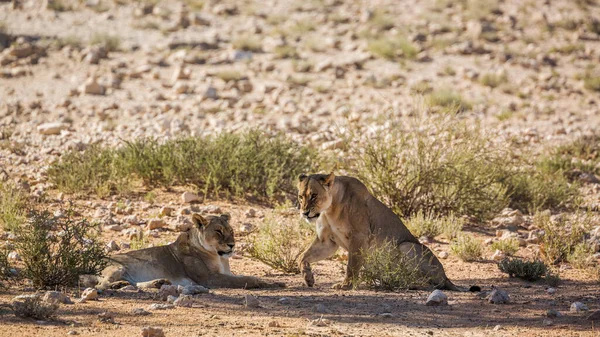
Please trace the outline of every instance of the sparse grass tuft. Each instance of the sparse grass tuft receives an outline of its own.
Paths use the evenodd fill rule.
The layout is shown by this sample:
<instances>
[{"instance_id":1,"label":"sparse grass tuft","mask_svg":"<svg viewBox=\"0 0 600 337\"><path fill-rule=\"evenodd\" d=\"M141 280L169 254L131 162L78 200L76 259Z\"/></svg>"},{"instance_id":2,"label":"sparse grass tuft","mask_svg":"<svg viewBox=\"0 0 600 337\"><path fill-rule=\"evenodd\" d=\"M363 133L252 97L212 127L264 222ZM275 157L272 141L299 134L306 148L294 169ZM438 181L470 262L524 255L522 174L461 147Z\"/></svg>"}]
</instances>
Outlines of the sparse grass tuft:
<instances>
[{"instance_id":1,"label":"sparse grass tuft","mask_svg":"<svg viewBox=\"0 0 600 337\"><path fill-rule=\"evenodd\" d=\"M309 148L301 146L281 135L268 135L255 129L241 134L223 133L213 137L193 137L167 140L161 143L153 139L142 139L125 143L123 147L117 149L96 147L82 152L69 152L51 166L48 172L50 179L59 190L70 193L83 193L96 192L99 185L101 191L122 193L129 190L123 188L127 182L139 181L148 187L169 187L175 185L194 185L207 196L223 193L230 196L272 199L294 191L294 177L310 168L314 154Z\"/></svg>"},{"instance_id":2,"label":"sparse grass tuft","mask_svg":"<svg viewBox=\"0 0 600 337\"><path fill-rule=\"evenodd\" d=\"M492 250L499 250L505 254L509 256L513 255L518 251L519 247L519 242L517 239L513 238L508 238L510 239L506 239L498 241L493 242L491 246Z\"/></svg>"},{"instance_id":3,"label":"sparse grass tuft","mask_svg":"<svg viewBox=\"0 0 600 337\"><path fill-rule=\"evenodd\" d=\"M255 52L262 52L262 41L255 35L244 35L239 37L232 41L232 45L234 49Z\"/></svg>"},{"instance_id":4,"label":"sparse grass tuft","mask_svg":"<svg viewBox=\"0 0 600 337\"><path fill-rule=\"evenodd\" d=\"M185 0L183 1L190 10L195 11L200 11L204 8L205 4L205 1L203 0Z\"/></svg>"},{"instance_id":5,"label":"sparse grass tuft","mask_svg":"<svg viewBox=\"0 0 600 337\"><path fill-rule=\"evenodd\" d=\"M503 84L507 83L508 79L508 77L504 74L491 73L487 73L482 76L481 76L479 80L481 84L487 86L491 88L495 88L498 87Z\"/></svg>"},{"instance_id":6,"label":"sparse grass tuft","mask_svg":"<svg viewBox=\"0 0 600 337\"><path fill-rule=\"evenodd\" d=\"M548 270L545 275L544 278L549 287L556 287L560 284L561 280L560 275L557 273L550 270Z\"/></svg>"},{"instance_id":7,"label":"sparse grass tuft","mask_svg":"<svg viewBox=\"0 0 600 337\"><path fill-rule=\"evenodd\" d=\"M250 245L248 249L249 255L275 269L288 273L294 273L296 274L300 272L298 265L300 256L306 250L313 239L314 234L313 227L302 219L291 223L279 223L275 219L267 218L260 227L257 233L253 234L250 240Z\"/></svg>"},{"instance_id":8,"label":"sparse grass tuft","mask_svg":"<svg viewBox=\"0 0 600 337\"><path fill-rule=\"evenodd\" d=\"M449 89L438 89L433 91L428 95L426 97L426 102L429 106L434 107L439 107L443 109L455 109L462 112L472 109L472 104L464 99L461 95Z\"/></svg>"},{"instance_id":9,"label":"sparse grass tuft","mask_svg":"<svg viewBox=\"0 0 600 337\"><path fill-rule=\"evenodd\" d=\"M56 41L56 44L59 49L64 47L69 46L75 49L81 49L83 46L82 40L73 35L69 35Z\"/></svg>"},{"instance_id":10,"label":"sparse grass tuft","mask_svg":"<svg viewBox=\"0 0 600 337\"><path fill-rule=\"evenodd\" d=\"M412 234L418 237L424 237L433 238L443 233L446 238L451 239L455 238L462 229L463 223L462 219L456 217L452 214L445 216L433 216L431 213L426 215L421 210L411 217L405 220L405 224Z\"/></svg>"},{"instance_id":11,"label":"sparse grass tuft","mask_svg":"<svg viewBox=\"0 0 600 337\"><path fill-rule=\"evenodd\" d=\"M483 250L481 242L473 236L468 234L462 234L453 241L450 246L452 252L458 257L462 260L468 262L481 260Z\"/></svg>"},{"instance_id":12,"label":"sparse grass tuft","mask_svg":"<svg viewBox=\"0 0 600 337\"><path fill-rule=\"evenodd\" d=\"M534 261L524 261L520 259L516 258L511 259L506 258L497 264L500 271L509 275L509 277L516 277L524 280L531 281L535 281L541 279L545 275L547 275L548 270L544 262L538 260Z\"/></svg>"},{"instance_id":13,"label":"sparse grass tuft","mask_svg":"<svg viewBox=\"0 0 600 337\"><path fill-rule=\"evenodd\" d=\"M373 40L368 43L368 50L375 55L389 60L393 60L401 58L410 59L414 59L419 52L419 48L403 36L394 36L390 37L386 37Z\"/></svg>"},{"instance_id":14,"label":"sparse grass tuft","mask_svg":"<svg viewBox=\"0 0 600 337\"><path fill-rule=\"evenodd\" d=\"M282 46L277 46L274 50L274 51L276 58L281 59L297 59L300 57L296 48L290 45L284 45Z\"/></svg>"},{"instance_id":15,"label":"sparse grass tuft","mask_svg":"<svg viewBox=\"0 0 600 337\"><path fill-rule=\"evenodd\" d=\"M130 248L133 250L137 250L144 249L149 247L149 242L147 237L142 235L140 238L137 238L131 239L130 244Z\"/></svg>"},{"instance_id":16,"label":"sparse grass tuft","mask_svg":"<svg viewBox=\"0 0 600 337\"><path fill-rule=\"evenodd\" d=\"M583 79L584 84L584 88L591 91L600 92L600 76L595 76L591 74L587 74Z\"/></svg>"},{"instance_id":17,"label":"sparse grass tuft","mask_svg":"<svg viewBox=\"0 0 600 337\"><path fill-rule=\"evenodd\" d=\"M375 248L362 252L364 262L358 277L356 284L364 284L373 289L392 291L398 291L422 287L427 285L428 281L419 268L419 261L401 252L393 243L389 241Z\"/></svg>"},{"instance_id":18,"label":"sparse grass tuft","mask_svg":"<svg viewBox=\"0 0 600 337\"><path fill-rule=\"evenodd\" d=\"M389 30L394 27L394 18L389 14L382 10L375 10L372 14L368 21L369 25L378 31L382 31Z\"/></svg>"},{"instance_id":19,"label":"sparse grass tuft","mask_svg":"<svg viewBox=\"0 0 600 337\"><path fill-rule=\"evenodd\" d=\"M49 0L47 4L47 9L56 11L57 12L63 12L72 11L73 7L72 6L65 3L64 1L60 0Z\"/></svg>"},{"instance_id":20,"label":"sparse grass tuft","mask_svg":"<svg viewBox=\"0 0 600 337\"><path fill-rule=\"evenodd\" d=\"M224 70L216 73L215 76L226 82L233 81L239 81L245 78L246 76L241 73L241 72L233 70Z\"/></svg>"},{"instance_id":21,"label":"sparse grass tuft","mask_svg":"<svg viewBox=\"0 0 600 337\"><path fill-rule=\"evenodd\" d=\"M40 296L36 295L32 296L29 296L19 300L13 301L13 310L15 315L19 317L26 318L32 318L36 320L46 320L54 316L59 307L59 304L50 304L46 303L42 300Z\"/></svg>"},{"instance_id":22,"label":"sparse grass tuft","mask_svg":"<svg viewBox=\"0 0 600 337\"><path fill-rule=\"evenodd\" d=\"M108 51L113 52L118 51L120 47L121 41L119 37L111 35L104 33L97 33L92 36L90 43L92 45L101 45L105 47Z\"/></svg>"},{"instance_id":23,"label":"sparse grass tuft","mask_svg":"<svg viewBox=\"0 0 600 337\"><path fill-rule=\"evenodd\" d=\"M55 218L48 212L39 212L35 211L31 214L30 223L19 228L16 232L16 238L15 246L23 261L24 267L24 275L31 280L34 286L40 288L53 288L59 286L75 286L79 279L79 275L86 274L98 275L107 263L106 259L107 255L103 243L97 239L94 233L96 227L85 220L76 221L71 219L69 214L66 218Z\"/></svg>"},{"instance_id":24,"label":"sparse grass tuft","mask_svg":"<svg viewBox=\"0 0 600 337\"><path fill-rule=\"evenodd\" d=\"M18 188L13 184L9 182L0 182L0 224L5 231L13 231L22 225L26 218L26 209L28 205L28 199L24 192Z\"/></svg>"}]
</instances>

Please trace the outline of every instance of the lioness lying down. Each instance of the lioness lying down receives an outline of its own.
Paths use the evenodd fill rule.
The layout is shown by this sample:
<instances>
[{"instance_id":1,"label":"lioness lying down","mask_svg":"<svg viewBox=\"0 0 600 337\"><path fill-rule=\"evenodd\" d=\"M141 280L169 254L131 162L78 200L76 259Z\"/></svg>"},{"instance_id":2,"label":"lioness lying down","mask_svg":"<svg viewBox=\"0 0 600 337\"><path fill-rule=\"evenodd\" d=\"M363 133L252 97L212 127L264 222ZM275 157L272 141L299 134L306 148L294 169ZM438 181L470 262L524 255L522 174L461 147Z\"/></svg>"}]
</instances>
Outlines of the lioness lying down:
<instances>
[{"instance_id":1,"label":"lioness lying down","mask_svg":"<svg viewBox=\"0 0 600 337\"><path fill-rule=\"evenodd\" d=\"M186 286L184 285L196 284L208 287L237 288L259 288L284 286L284 283L268 283L252 276L238 276L231 274L229 266L229 258L233 252L235 243L233 230L229 224L230 216L227 214L219 216L203 216L197 213L192 216L194 226L189 230L180 234L175 242L167 245L132 251L127 253L110 256L111 264L103 272L102 288L108 287L111 283L124 280L135 285L152 281L167 280L172 284Z\"/></svg>"},{"instance_id":2,"label":"lioness lying down","mask_svg":"<svg viewBox=\"0 0 600 337\"><path fill-rule=\"evenodd\" d=\"M364 263L360 253L386 242L391 242L410 259L419 263L419 268L435 288L462 291L446 277L442 264L432 252L412 235L395 213L369 193L365 185L355 178L342 176L336 177L332 174L300 175L298 179L298 198L302 214L308 221L316 223L317 237L301 258L300 267L307 285L312 287L315 282L310 263L325 259L333 255L339 246L348 251L349 255L346 276L343 282L333 287L340 289L349 289Z\"/></svg>"}]
</instances>

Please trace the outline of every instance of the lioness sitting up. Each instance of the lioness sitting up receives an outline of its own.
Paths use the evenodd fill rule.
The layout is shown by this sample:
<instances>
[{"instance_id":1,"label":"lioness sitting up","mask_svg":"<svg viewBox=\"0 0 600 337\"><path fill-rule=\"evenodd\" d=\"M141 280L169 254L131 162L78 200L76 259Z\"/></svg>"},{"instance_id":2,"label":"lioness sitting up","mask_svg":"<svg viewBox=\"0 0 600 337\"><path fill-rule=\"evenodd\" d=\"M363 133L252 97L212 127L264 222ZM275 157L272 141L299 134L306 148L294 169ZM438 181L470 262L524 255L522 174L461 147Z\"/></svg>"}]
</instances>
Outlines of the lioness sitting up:
<instances>
[{"instance_id":1,"label":"lioness sitting up","mask_svg":"<svg viewBox=\"0 0 600 337\"><path fill-rule=\"evenodd\" d=\"M165 246L161 246L132 251L122 254L117 254L110 257L111 263L103 272L104 277L101 288L109 287L111 283L124 280L134 285L151 282L158 284L169 283L182 286L196 284L208 287L237 288L260 288L286 286L282 283L269 283L252 276L240 276L234 275L230 272L229 259L233 252L235 243L233 230L229 224L230 216L226 214L219 216L203 216L196 213L192 215L193 228L180 234L175 242Z\"/></svg>"},{"instance_id":2,"label":"lioness sitting up","mask_svg":"<svg viewBox=\"0 0 600 337\"><path fill-rule=\"evenodd\" d=\"M339 289L350 289L363 264L361 253L386 242L391 242L412 261L416 261L420 270L436 288L460 291L446 276L442 265L432 252L412 235L395 213L372 195L363 183L356 178L343 176L337 177L332 173L326 174L300 175L298 179L298 196L301 212L304 218L316 225L317 236L312 244L303 254L300 261L300 269L308 286L312 287L315 282L310 263L325 259L333 255L339 246L348 251L349 255L345 280L333 287Z\"/></svg>"}]
</instances>

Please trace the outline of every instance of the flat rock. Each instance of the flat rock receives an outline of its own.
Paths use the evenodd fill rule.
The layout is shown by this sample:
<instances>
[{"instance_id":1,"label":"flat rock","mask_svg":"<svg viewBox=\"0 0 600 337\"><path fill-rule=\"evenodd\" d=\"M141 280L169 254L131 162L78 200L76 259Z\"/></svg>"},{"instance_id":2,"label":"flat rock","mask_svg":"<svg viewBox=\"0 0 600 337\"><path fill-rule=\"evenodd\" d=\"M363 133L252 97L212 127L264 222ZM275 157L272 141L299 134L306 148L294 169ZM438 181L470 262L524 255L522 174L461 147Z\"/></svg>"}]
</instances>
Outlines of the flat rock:
<instances>
[{"instance_id":1,"label":"flat rock","mask_svg":"<svg viewBox=\"0 0 600 337\"><path fill-rule=\"evenodd\" d=\"M182 294L175 300L173 304L177 307L192 307L194 303L194 299L193 296L189 295L184 295Z\"/></svg>"},{"instance_id":2,"label":"flat rock","mask_svg":"<svg viewBox=\"0 0 600 337\"><path fill-rule=\"evenodd\" d=\"M68 129L69 125L65 123L56 122L52 122L50 123L46 123L39 125L38 124L37 130L40 134L45 135L56 135L60 134L62 130L64 130Z\"/></svg>"},{"instance_id":3,"label":"flat rock","mask_svg":"<svg viewBox=\"0 0 600 337\"><path fill-rule=\"evenodd\" d=\"M73 304L73 303L69 296L61 292L55 291L47 291L44 295L42 299L44 301L51 304Z\"/></svg>"},{"instance_id":4,"label":"flat rock","mask_svg":"<svg viewBox=\"0 0 600 337\"><path fill-rule=\"evenodd\" d=\"M157 303L153 303L155 304L151 304L148 308L148 310L162 310L173 309L174 307L175 306L171 304Z\"/></svg>"},{"instance_id":5,"label":"flat rock","mask_svg":"<svg viewBox=\"0 0 600 337\"><path fill-rule=\"evenodd\" d=\"M571 312L576 312L587 311L590 309L584 303L580 302L575 302L571 304L570 309Z\"/></svg>"},{"instance_id":6,"label":"flat rock","mask_svg":"<svg viewBox=\"0 0 600 337\"><path fill-rule=\"evenodd\" d=\"M150 327L145 327L143 328L142 329L142 337L165 337L164 331L160 328Z\"/></svg>"},{"instance_id":7,"label":"flat rock","mask_svg":"<svg viewBox=\"0 0 600 337\"><path fill-rule=\"evenodd\" d=\"M494 288L487 298L490 303L495 304L505 304L509 302L510 298L507 292L503 290L498 288Z\"/></svg>"},{"instance_id":8,"label":"flat rock","mask_svg":"<svg viewBox=\"0 0 600 337\"><path fill-rule=\"evenodd\" d=\"M182 202L187 203L197 202L201 200L199 196L196 194L189 192L184 192L181 196Z\"/></svg>"},{"instance_id":9,"label":"flat rock","mask_svg":"<svg viewBox=\"0 0 600 337\"><path fill-rule=\"evenodd\" d=\"M197 285L189 285L185 286L178 286L177 289L178 293L180 293L184 295L194 295L198 294L207 293L209 292L209 289L204 287L205 286Z\"/></svg>"}]
</instances>

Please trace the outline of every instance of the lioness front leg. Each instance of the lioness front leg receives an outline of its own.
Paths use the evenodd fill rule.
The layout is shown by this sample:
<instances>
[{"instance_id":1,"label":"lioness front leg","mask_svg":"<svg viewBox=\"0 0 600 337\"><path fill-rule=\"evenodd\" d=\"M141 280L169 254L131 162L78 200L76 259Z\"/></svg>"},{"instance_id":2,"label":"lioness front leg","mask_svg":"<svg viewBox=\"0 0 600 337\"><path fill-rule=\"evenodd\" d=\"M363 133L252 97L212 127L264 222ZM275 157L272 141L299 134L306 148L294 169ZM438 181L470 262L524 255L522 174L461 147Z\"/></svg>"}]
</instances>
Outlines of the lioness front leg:
<instances>
[{"instance_id":1,"label":"lioness front leg","mask_svg":"<svg viewBox=\"0 0 600 337\"><path fill-rule=\"evenodd\" d=\"M348 253L348 262L347 266L345 279L340 283L335 284L333 287L335 289L347 290L353 287L354 282L356 282L363 264L364 259L360 253L364 250L365 245L359 244L351 244L350 249Z\"/></svg>"},{"instance_id":2,"label":"lioness front leg","mask_svg":"<svg viewBox=\"0 0 600 337\"><path fill-rule=\"evenodd\" d=\"M300 261L299 267L301 271L307 286L311 287L315 284L314 276L310 267L310 263L319 261L327 258L333 255L338 248L338 244L328 238L321 238L317 236L311 245L303 254Z\"/></svg>"}]
</instances>

